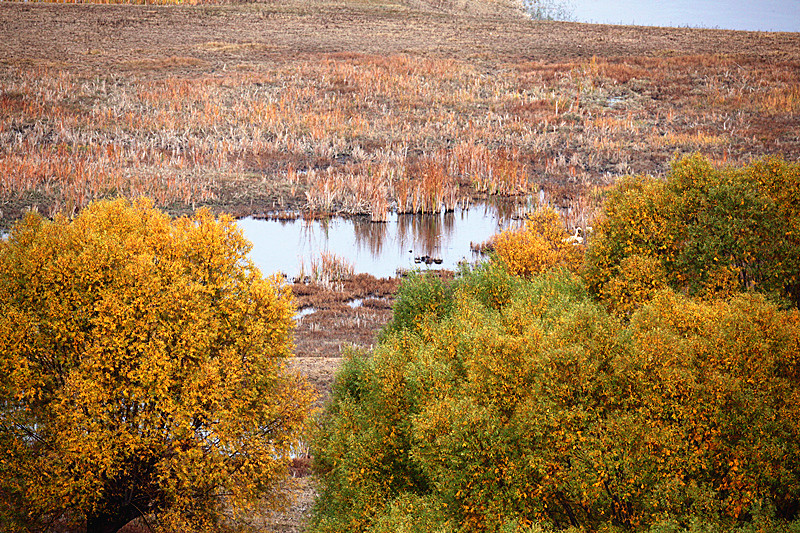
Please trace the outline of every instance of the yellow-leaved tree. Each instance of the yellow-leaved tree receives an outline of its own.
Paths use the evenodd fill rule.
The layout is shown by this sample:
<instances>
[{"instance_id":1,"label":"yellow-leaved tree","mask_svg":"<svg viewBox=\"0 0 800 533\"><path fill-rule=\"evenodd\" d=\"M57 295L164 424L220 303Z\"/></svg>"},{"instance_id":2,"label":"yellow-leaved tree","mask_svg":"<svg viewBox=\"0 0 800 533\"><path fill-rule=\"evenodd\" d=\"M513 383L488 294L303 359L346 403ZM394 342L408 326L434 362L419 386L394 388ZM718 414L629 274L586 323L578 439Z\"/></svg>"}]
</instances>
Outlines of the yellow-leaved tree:
<instances>
[{"instance_id":1,"label":"yellow-leaved tree","mask_svg":"<svg viewBox=\"0 0 800 533\"><path fill-rule=\"evenodd\" d=\"M559 267L575 270L580 266L582 259L582 246L578 246L572 241L557 212L551 208L540 208L527 216L524 228L508 230L499 234L495 243L496 257L509 273L526 278L542 273L552 268Z\"/></svg>"},{"instance_id":2,"label":"yellow-leaved tree","mask_svg":"<svg viewBox=\"0 0 800 533\"><path fill-rule=\"evenodd\" d=\"M0 245L0 521L5 529L38 530L85 528L89 532L113 532L139 516L158 531L223 531L255 505L275 500L277 482L285 476L289 453L306 419L312 395L307 385L286 367L292 348L293 301L289 292L277 279L265 279L246 257L250 246L229 217L216 218L206 210L173 221L146 201L113 200L94 203L72 220L59 216L51 221L29 214Z\"/></svg>"}]
</instances>

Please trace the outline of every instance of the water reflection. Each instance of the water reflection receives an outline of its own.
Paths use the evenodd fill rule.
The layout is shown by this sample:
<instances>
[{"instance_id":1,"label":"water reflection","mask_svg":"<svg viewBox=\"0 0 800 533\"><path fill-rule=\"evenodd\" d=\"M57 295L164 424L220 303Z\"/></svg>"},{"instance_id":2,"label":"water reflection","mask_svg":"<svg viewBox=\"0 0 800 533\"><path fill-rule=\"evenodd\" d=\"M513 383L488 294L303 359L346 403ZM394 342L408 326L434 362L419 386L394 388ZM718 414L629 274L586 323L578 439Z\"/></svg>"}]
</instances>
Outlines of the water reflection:
<instances>
[{"instance_id":1,"label":"water reflection","mask_svg":"<svg viewBox=\"0 0 800 533\"><path fill-rule=\"evenodd\" d=\"M483 242L492 235L514 224L510 211L499 212L496 206L474 204L471 208L438 215L391 215L387 223L374 223L365 218L347 219L277 221L246 218L236 222L253 245L251 257L263 273L281 272L291 277L298 276L303 265L307 271L312 260L319 257L322 252L332 253L353 263L357 272L365 272L380 277L395 276L397 269L426 268L424 264L415 263L413 259L425 256L442 260L438 268L455 269L461 260L474 261L479 258L470 250L470 242Z\"/></svg>"},{"instance_id":2,"label":"water reflection","mask_svg":"<svg viewBox=\"0 0 800 533\"><path fill-rule=\"evenodd\" d=\"M387 224L370 222L366 217L352 220L354 235L357 247L367 250L373 255L379 255L382 253Z\"/></svg>"}]
</instances>

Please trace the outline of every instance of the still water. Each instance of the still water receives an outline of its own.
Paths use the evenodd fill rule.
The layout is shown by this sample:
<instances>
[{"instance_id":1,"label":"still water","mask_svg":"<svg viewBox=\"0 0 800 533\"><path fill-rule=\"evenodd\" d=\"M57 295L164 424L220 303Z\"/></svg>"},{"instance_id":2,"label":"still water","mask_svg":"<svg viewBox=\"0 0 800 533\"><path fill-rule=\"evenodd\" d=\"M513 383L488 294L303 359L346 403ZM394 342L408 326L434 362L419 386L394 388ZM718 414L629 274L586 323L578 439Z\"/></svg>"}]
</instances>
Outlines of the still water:
<instances>
[{"instance_id":1,"label":"still water","mask_svg":"<svg viewBox=\"0 0 800 533\"><path fill-rule=\"evenodd\" d=\"M651 26L694 27L757 31L800 31L800 0L763 0L755 1L733 0L564 0L565 9L576 21L610 24L629 24Z\"/></svg>"},{"instance_id":2,"label":"still water","mask_svg":"<svg viewBox=\"0 0 800 533\"><path fill-rule=\"evenodd\" d=\"M509 213L501 213L496 207L487 205L474 205L468 209L437 215L391 215L387 223L373 223L365 218L333 218L327 221L307 220L282 221L245 218L236 222L253 245L250 257L264 274L281 272L291 277L299 275L302 265L308 273L312 260L318 260L322 252L332 253L354 265L356 273L369 273L377 277L395 276L397 269L440 268L455 270L459 261L473 262L481 258L471 251L470 244L483 242L496 233L518 223ZM425 256L441 260L441 264L427 266L423 263L415 263L415 258Z\"/></svg>"}]
</instances>

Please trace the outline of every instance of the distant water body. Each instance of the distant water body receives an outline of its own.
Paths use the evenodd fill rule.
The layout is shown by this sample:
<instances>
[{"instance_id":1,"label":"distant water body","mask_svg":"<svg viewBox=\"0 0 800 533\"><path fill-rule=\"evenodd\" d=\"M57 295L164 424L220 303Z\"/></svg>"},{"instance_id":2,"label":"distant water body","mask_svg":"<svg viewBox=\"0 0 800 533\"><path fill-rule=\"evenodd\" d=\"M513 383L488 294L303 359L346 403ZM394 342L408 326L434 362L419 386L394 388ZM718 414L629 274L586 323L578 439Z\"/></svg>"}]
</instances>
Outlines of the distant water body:
<instances>
[{"instance_id":1,"label":"distant water body","mask_svg":"<svg viewBox=\"0 0 800 533\"><path fill-rule=\"evenodd\" d=\"M576 21L609 24L626 24L648 26L713 28L752 31L777 31L800 32L800 0L603 0L566 0L565 3Z\"/></svg>"}]
</instances>

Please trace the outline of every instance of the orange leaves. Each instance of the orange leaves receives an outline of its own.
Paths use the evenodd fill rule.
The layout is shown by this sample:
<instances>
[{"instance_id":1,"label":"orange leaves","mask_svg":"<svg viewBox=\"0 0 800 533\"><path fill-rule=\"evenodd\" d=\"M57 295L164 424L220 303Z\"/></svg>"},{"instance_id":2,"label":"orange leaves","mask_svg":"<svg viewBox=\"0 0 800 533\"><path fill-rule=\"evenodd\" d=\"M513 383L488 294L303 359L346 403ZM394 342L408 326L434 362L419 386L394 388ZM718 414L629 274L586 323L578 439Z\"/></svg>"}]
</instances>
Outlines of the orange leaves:
<instances>
[{"instance_id":1,"label":"orange leaves","mask_svg":"<svg viewBox=\"0 0 800 533\"><path fill-rule=\"evenodd\" d=\"M600 297L612 311L623 316L628 316L636 309L653 299L659 291L667 288L666 274L659 260L655 256L639 255L629 255L620 262L618 275L609 280L600 290Z\"/></svg>"},{"instance_id":2,"label":"orange leaves","mask_svg":"<svg viewBox=\"0 0 800 533\"><path fill-rule=\"evenodd\" d=\"M582 256L580 248L567 240L569 236L562 224L558 214L553 209L539 209L529 216L523 230L509 230L500 234L495 240L495 251L500 262L512 274L528 278L552 268L559 267L575 270L579 267Z\"/></svg>"},{"instance_id":3,"label":"orange leaves","mask_svg":"<svg viewBox=\"0 0 800 533\"><path fill-rule=\"evenodd\" d=\"M66 512L71 521L100 512L121 517L132 511L121 498L135 498L139 509L149 508L185 525L198 517L197 529L220 510L214 495L225 491L233 507L247 506L277 480L292 442L298 438L312 400L310 392L282 363L290 355L293 302L278 279L264 279L245 257L249 246L230 218L216 219L203 209L193 218L174 221L154 209L149 201L116 201L92 204L72 221L58 216L53 223L31 217L13 230L8 244L0 247L0 368L8 369L0 387L3 399L20 398L17 406L1 414L14 424L0 428L0 440L12 439L31 454L3 470L13 477L38 468L44 476L25 480L30 488L20 495L33 518L39 513ZM81 502L63 510L62 501ZM22 325L22 335L9 334Z\"/></svg>"}]
</instances>

